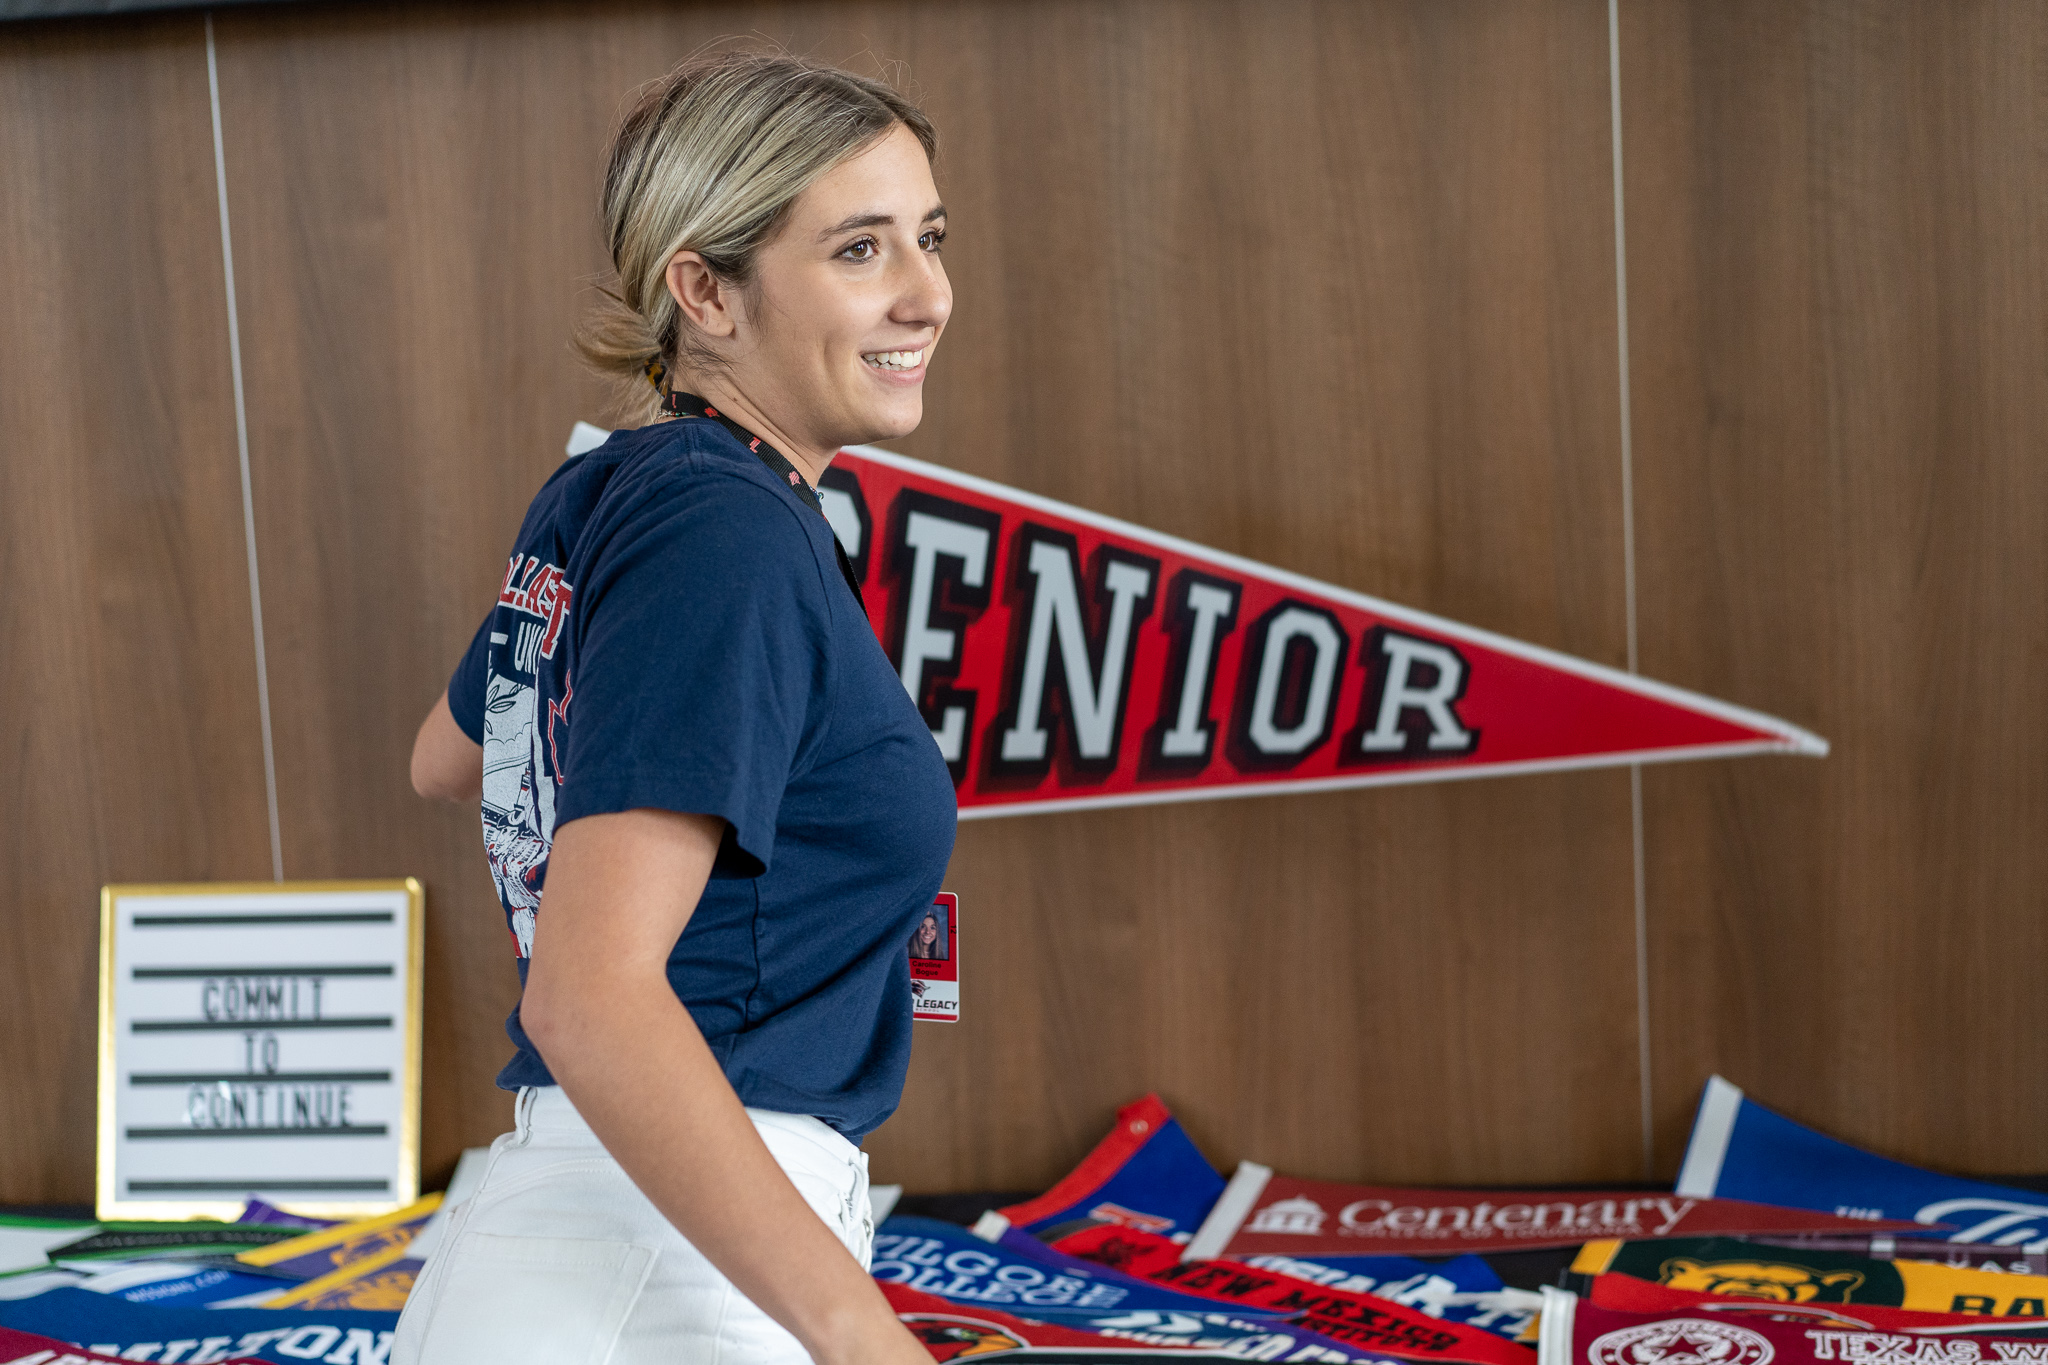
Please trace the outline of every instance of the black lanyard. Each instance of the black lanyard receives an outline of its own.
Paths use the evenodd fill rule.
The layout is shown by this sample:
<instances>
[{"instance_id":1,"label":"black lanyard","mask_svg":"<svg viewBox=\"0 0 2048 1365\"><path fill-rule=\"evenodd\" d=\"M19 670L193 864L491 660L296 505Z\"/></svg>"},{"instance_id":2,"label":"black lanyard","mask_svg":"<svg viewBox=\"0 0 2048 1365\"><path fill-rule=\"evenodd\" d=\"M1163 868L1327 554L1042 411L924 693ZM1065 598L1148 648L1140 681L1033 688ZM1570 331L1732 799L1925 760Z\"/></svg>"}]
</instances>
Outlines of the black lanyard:
<instances>
[{"instance_id":1,"label":"black lanyard","mask_svg":"<svg viewBox=\"0 0 2048 1365\"><path fill-rule=\"evenodd\" d=\"M824 514L822 496L781 452L696 395L672 389L663 396L660 410L666 415L678 418L707 418L718 422L761 460L765 467ZM835 532L827 525L842 574L865 615L864 594L849 559Z\"/></svg>"}]
</instances>

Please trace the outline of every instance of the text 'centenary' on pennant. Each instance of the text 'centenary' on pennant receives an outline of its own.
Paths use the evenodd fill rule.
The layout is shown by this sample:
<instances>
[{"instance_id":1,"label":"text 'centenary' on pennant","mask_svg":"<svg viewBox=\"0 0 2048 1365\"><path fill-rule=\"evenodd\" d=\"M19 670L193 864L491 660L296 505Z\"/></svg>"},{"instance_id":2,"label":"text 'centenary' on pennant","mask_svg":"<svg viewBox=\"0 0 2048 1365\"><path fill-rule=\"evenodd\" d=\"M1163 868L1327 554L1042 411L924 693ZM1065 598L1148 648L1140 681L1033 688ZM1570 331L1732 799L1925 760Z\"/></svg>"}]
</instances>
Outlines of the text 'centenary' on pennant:
<instances>
[{"instance_id":1,"label":"text 'centenary' on pennant","mask_svg":"<svg viewBox=\"0 0 2048 1365\"><path fill-rule=\"evenodd\" d=\"M1187 1260L1264 1255L1304 1256L1435 1256L1568 1246L1600 1239L1661 1239L1719 1235L1770 1236L1917 1231L1924 1225L1861 1218L1733 1200L1625 1190L1523 1191L1345 1185L1286 1176L1257 1163L1244 1160L1186 1249Z\"/></svg>"},{"instance_id":2,"label":"text 'centenary' on pennant","mask_svg":"<svg viewBox=\"0 0 2048 1365\"><path fill-rule=\"evenodd\" d=\"M1772 717L1403 607L870 446L842 450L820 482L827 515L850 558L879 637L954 773L962 818L1770 752L1825 754L1825 740Z\"/></svg>"}]
</instances>

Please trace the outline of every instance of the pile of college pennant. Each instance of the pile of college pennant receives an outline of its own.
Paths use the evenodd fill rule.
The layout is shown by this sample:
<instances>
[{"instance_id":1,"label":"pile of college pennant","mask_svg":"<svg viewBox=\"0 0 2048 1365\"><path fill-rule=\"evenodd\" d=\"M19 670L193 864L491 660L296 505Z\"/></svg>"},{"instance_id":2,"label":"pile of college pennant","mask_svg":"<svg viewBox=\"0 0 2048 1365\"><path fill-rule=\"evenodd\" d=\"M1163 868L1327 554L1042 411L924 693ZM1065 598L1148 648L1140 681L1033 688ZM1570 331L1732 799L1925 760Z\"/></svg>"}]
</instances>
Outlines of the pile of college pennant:
<instances>
[{"instance_id":1,"label":"pile of college pennant","mask_svg":"<svg viewBox=\"0 0 2048 1365\"><path fill-rule=\"evenodd\" d=\"M900 1317L936 1360L1103 1361L1161 1352L1206 1359L1468 1365L2048 1365L2048 1196L1917 1169L1872 1155L1784 1119L1717 1077L1709 1083L1675 1190L1472 1190L1336 1184L1292 1178L1247 1161L1227 1178L1212 1167L1156 1095L1124 1108L1109 1135L1064 1179L1037 1199L984 1213L972 1228L921 1217L881 1217L870 1268ZM80 1365L105 1358L187 1365L254 1361L386 1365L396 1319L452 1208L468 1195L472 1166L448 1192L384 1216L330 1225L253 1203L238 1222L72 1225L32 1219L0 1219L0 1365Z\"/></svg>"},{"instance_id":2,"label":"pile of college pennant","mask_svg":"<svg viewBox=\"0 0 2048 1365\"><path fill-rule=\"evenodd\" d=\"M448 1199L439 1193L388 1215L342 1222L299 1216L253 1201L237 1221L83 1223L0 1217L0 1325L0 1365L62 1365L111 1358L182 1365L253 1361L386 1365L396 1321L424 1258L438 1239Z\"/></svg>"},{"instance_id":3,"label":"pile of college pennant","mask_svg":"<svg viewBox=\"0 0 2048 1365\"><path fill-rule=\"evenodd\" d=\"M1227 1179L1212 1168L1156 1095L1135 1102L1074 1172L1038 1199L985 1213L971 1229L902 1216L883 1223L872 1272L896 1291L931 1296L949 1306L898 1304L950 1332L935 1359L1004 1352L1082 1360L1067 1333L1097 1333L1096 1351L1170 1348L1237 1360L1455 1362L1459 1365L1763 1365L2048 1362L2048 1196L1914 1169L1864 1152L1773 1114L1718 1077L1710 1082L1675 1190L1471 1190L1337 1184L1293 1178L1246 1161ZM1033 1337L1033 1322L1059 1326L1060 1338Z\"/></svg>"}]
</instances>

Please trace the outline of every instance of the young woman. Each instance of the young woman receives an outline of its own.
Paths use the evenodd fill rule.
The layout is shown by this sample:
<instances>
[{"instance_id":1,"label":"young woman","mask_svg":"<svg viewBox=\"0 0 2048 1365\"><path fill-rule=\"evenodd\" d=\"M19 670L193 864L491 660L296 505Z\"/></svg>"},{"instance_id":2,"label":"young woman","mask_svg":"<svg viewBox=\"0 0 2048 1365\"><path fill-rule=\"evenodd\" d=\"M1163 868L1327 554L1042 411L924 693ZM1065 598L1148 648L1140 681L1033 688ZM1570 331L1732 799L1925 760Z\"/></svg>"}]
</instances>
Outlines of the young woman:
<instances>
[{"instance_id":1,"label":"young woman","mask_svg":"<svg viewBox=\"0 0 2048 1365\"><path fill-rule=\"evenodd\" d=\"M888 86L781 56L729 55L690 63L648 90L617 133L604 190L604 220L620 281L613 306L581 338L589 359L642 385L650 421L563 465L536 497L512 550L498 601L416 740L412 779L422 794L482 802L485 845L516 942L524 997L506 1025L518 1052L498 1082L519 1092L517 1130L497 1140L482 1186L459 1210L408 1303L391 1356L396 1363L926 1362L870 1278L865 1160L856 1144L897 1106L911 1046L907 937L932 904L954 840L955 800L940 752L871 632L814 490L840 445L910 433L921 419L921 381L951 309L929 121Z\"/></svg>"},{"instance_id":2,"label":"young woman","mask_svg":"<svg viewBox=\"0 0 2048 1365\"><path fill-rule=\"evenodd\" d=\"M926 960L945 960L948 954L936 913L928 912L913 931L909 944L908 957Z\"/></svg>"}]
</instances>

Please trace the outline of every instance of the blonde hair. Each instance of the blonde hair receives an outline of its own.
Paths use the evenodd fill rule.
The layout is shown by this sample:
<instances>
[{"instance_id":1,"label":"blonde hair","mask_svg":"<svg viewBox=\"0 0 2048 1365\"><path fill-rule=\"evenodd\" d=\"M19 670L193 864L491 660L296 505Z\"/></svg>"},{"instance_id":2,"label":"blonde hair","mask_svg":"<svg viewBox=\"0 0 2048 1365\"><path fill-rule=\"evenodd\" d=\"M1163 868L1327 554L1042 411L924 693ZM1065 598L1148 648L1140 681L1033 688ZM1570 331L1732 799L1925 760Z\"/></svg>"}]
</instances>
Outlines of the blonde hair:
<instances>
[{"instance_id":1,"label":"blonde hair","mask_svg":"<svg viewBox=\"0 0 2048 1365\"><path fill-rule=\"evenodd\" d=\"M901 124L916 136L930 159L936 156L936 132L922 111L885 83L776 52L726 52L693 57L643 91L613 139L602 197L603 222L618 280L574 338L577 351L592 368L619 381L627 413L650 418L660 397L650 378L686 357L703 366L717 361L695 336L665 284L667 264L681 250L697 251L720 281L743 288L752 284L759 249L778 231L795 200L815 181Z\"/></svg>"}]
</instances>

